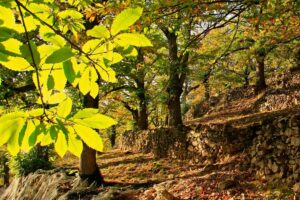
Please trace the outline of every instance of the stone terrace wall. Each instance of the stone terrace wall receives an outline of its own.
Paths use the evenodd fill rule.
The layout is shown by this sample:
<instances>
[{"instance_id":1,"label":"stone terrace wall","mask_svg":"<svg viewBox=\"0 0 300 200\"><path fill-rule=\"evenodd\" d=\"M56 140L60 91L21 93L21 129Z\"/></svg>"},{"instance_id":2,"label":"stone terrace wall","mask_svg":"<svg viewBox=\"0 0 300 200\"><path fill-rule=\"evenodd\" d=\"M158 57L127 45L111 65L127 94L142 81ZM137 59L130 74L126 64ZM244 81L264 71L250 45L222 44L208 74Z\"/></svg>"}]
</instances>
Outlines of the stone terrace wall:
<instances>
[{"instance_id":1,"label":"stone terrace wall","mask_svg":"<svg viewBox=\"0 0 300 200\"><path fill-rule=\"evenodd\" d=\"M278 119L271 121L265 125L261 127L261 129L256 132L257 137L253 140L253 144L248 150L251 160L251 165L253 169L256 169L257 175L262 176L270 180L275 181L282 181L288 183L295 183L300 182L300 135L299 131L300 123L300 116L294 116L290 117L282 117Z\"/></svg>"},{"instance_id":2,"label":"stone terrace wall","mask_svg":"<svg viewBox=\"0 0 300 200\"><path fill-rule=\"evenodd\" d=\"M173 158L186 158L187 148L186 136L187 130L180 131L175 129L165 128L158 128L160 129L147 130L134 132L132 131L128 131L123 134L119 143L119 147L123 150L128 151L148 153L153 153L156 158L170 157Z\"/></svg>"},{"instance_id":3,"label":"stone terrace wall","mask_svg":"<svg viewBox=\"0 0 300 200\"><path fill-rule=\"evenodd\" d=\"M282 181L291 184L300 183L300 126L300 115L286 117L282 116L269 119L264 119L254 125L242 128L236 128L230 125L204 125L202 124L194 125L182 131L174 129L163 128L152 130L136 132L126 132L122 137L120 147L124 150L128 150L137 152L152 153L157 157L187 158L197 163L212 164L217 162L226 155L233 155L242 152L247 153L247 159L245 160L258 175L272 181Z\"/></svg>"}]
</instances>

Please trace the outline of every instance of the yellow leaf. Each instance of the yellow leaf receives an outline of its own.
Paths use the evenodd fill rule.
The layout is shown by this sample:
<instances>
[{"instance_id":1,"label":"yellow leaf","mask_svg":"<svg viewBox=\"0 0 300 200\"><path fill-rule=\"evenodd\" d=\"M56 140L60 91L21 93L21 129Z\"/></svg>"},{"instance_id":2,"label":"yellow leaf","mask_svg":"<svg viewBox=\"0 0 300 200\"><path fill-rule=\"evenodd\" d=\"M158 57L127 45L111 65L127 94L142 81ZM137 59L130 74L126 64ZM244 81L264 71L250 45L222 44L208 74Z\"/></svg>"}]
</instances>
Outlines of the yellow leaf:
<instances>
[{"instance_id":1,"label":"yellow leaf","mask_svg":"<svg viewBox=\"0 0 300 200\"><path fill-rule=\"evenodd\" d=\"M105 67L103 64L100 68L100 66L96 66L96 68L100 75L102 79L108 82L116 83L117 81L115 71L113 69Z\"/></svg>"},{"instance_id":2,"label":"yellow leaf","mask_svg":"<svg viewBox=\"0 0 300 200\"><path fill-rule=\"evenodd\" d=\"M18 153L20 149L19 142L19 136L22 129L25 123L25 119L21 118L20 117L13 125L14 127L8 129L12 130L12 134L10 138L7 143L7 149L10 153L11 155L16 156Z\"/></svg>"},{"instance_id":3,"label":"yellow leaf","mask_svg":"<svg viewBox=\"0 0 300 200\"><path fill-rule=\"evenodd\" d=\"M86 68L81 77L79 81L79 90L83 93L81 94L85 95L90 91L91 87L90 75L90 71L89 68Z\"/></svg>"},{"instance_id":4,"label":"yellow leaf","mask_svg":"<svg viewBox=\"0 0 300 200\"><path fill-rule=\"evenodd\" d=\"M71 127L66 127L68 131L68 136L69 140L68 141L68 150L73 154L78 157L80 157L81 153L83 149L83 145L82 142L75 133L73 128Z\"/></svg>"},{"instance_id":5,"label":"yellow leaf","mask_svg":"<svg viewBox=\"0 0 300 200\"><path fill-rule=\"evenodd\" d=\"M16 28L15 27L15 21L14 14L12 9L10 9L0 6L0 26L2 26L12 29Z\"/></svg>"},{"instance_id":6,"label":"yellow leaf","mask_svg":"<svg viewBox=\"0 0 300 200\"><path fill-rule=\"evenodd\" d=\"M57 104L61 102L67 98L67 95L64 93L55 93L54 95L50 96L50 97L47 102L49 104Z\"/></svg>"},{"instance_id":7,"label":"yellow leaf","mask_svg":"<svg viewBox=\"0 0 300 200\"><path fill-rule=\"evenodd\" d=\"M65 134L61 131L63 130L59 130L58 134L57 135L57 139L54 146L55 146L55 150L61 158L62 157L63 157L67 151L68 147L68 146Z\"/></svg>"},{"instance_id":8,"label":"yellow leaf","mask_svg":"<svg viewBox=\"0 0 300 200\"><path fill-rule=\"evenodd\" d=\"M70 98L66 98L65 100L60 103L57 109L57 113L59 117L65 118L71 113L72 107L72 100Z\"/></svg>"},{"instance_id":9,"label":"yellow leaf","mask_svg":"<svg viewBox=\"0 0 300 200\"><path fill-rule=\"evenodd\" d=\"M62 67L60 63L59 65L54 65L57 66L51 73L53 77L54 81L54 88L59 91L63 91L63 90L65 87L67 80L66 78Z\"/></svg>"},{"instance_id":10,"label":"yellow leaf","mask_svg":"<svg viewBox=\"0 0 300 200\"><path fill-rule=\"evenodd\" d=\"M16 54L21 55L20 46L21 48L22 44L20 41L13 38L11 38L1 43L4 46L5 50Z\"/></svg>"},{"instance_id":11,"label":"yellow leaf","mask_svg":"<svg viewBox=\"0 0 300 200\"><path fill-rule=\"evenodd\" d=\"M76 124L74 126L75 133L76 132L85 143L88 146L98 151L102 151L103 149L103 143L102 139L97 132L92 129L88 127Z\"/></svg>"},{"instance_id":12,"label":"yellow leaf","mask_svg":"<svg viewBox=\"0 0 300 200\"><path fill-rule=\"evenodd\" d=\"M99 85L95 82L93 82L91 86L90 95L94 98L96 98L99 93Z\"/></svg>"},{"instance_id":13,"label":"yellow leaf","mask_svg":"<svg viewBox=\"0 0 300 200\"><path fill-rule=\"evenodd\" d=\"M0 54L0 59L2 56L7 58L6 59L4 62L1 58L0 60L0 64L1 64L5 67L12 70L17 71L31 71L35 69L23 58L19 57L17 57L7 56L1 53Z\"/></svg>"}]
</instances>

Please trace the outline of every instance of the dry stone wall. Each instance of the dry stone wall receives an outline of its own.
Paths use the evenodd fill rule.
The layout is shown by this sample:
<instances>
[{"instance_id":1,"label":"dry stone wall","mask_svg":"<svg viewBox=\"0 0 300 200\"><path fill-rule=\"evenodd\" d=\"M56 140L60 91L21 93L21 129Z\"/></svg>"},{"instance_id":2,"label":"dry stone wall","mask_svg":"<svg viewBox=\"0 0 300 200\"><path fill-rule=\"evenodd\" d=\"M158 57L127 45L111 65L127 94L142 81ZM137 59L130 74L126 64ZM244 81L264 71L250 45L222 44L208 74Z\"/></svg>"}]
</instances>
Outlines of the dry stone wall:
<instances>
[{"instance_id":1,"label":"dry stone wall","mask_svg":"<svg viewBox=\"0 0 300 200\"><path fill-rule=\"evenodd\" d=\"M231 125L213 125L195 124L182 131L174 129L163 128L152 130L136 132L128 132L123 135L122 139L121 148L125 150L148 153L152 152L157 157L186 158L198 163L213 164L228 155L232 155L243 152L247 154L247 159L245 160L257 174L260 177L264 177L268 180L284 182L285 183L298 185L300 191L300 115L286 117L285 116L261 119L261 121L254 123L256 125L250 125L242 128Z\"/></svg>"},{"instance_id":2,"label":"dry stone wall","mask_svg":"<svg viewBox=\"0 0 300 200\"><path fill-rule=\"evenodd\" d=\"M173 158L186 158L187 149L186 134L188 131L187 129L183 130L179 130L170 128L158 128L158 129L139 131L128 131L123 134L119 143L119 147L123 150L128 151L148 153L153 153L156 158L170 157Z\"/></svg>"},{"instance_id":3,"label":"dry stone wall","mask_svg":"<svg viewBox=\"0 0 300 200\"><path fill-rule=\"evenodd\" d=\"M252 168L256 171L258 176L263 177L271 181L277 181L296 184L298 182L300 182L300 136L299 132L300 122L300 116L294 116L292 117L284 117L275 120L261 127L261 129L256 132L257 137L253 140L253 144L248 151L251 159L251 164Z\"/></svg>"}]
</instances>

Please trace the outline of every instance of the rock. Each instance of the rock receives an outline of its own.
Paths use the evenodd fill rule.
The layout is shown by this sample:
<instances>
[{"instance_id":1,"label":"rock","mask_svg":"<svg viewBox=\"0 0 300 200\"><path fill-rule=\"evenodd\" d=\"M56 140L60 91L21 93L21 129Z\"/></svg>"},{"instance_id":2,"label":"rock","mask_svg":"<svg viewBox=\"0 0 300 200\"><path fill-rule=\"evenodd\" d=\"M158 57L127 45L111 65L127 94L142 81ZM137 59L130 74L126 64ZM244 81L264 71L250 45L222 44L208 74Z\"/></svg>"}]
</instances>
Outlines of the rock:
<instances>
[{"instance_id":1,"label":"rock","mask_svg":"<svg viewBox=\"0 0 300 200\"><path fill-rule=\"evenodd\" d=\"M273 173L276 173L278 170L279 169L277 164L274 162L272 165L271 170L272 168Z\"/></svg>"},{"instance_id":2,"label":"rock","mask_svg":"<svg viewBox=\"0 0 300 200\"><path fill-rule=\"evenodd\" d=\"M177 200L179 199L175 197L165 188L169 188L171 184L171 182L169 181L167 182L162 183L164 184L160 184L154 185L154 189L156 190L156 196L154 200Z\"/></svg>"},{"instance_id":3,"label":"rock","mask_svg":"<svg viewBox=\"0 0 300 200\"><path fill-rule=\"evenodd\" d=\"M179 199L175 197L166 190L161 190L163 191L157 191L157 195L154 200L177 200Z\"/></svg>"},{"instance_id":4,"label":"rock","mask_svg":"<svg viewBox=\"0 0 300 200\"><path fill-rule=\"evenodd\" d=\"M198 144L198 142L197 141L193 141L192 144L193 146L197 146Z\"/></svg>"},{"instance_id":5,"label":"rock","mask_svg":"<svg viewBox=\"0 0 300 200\"><path fill-rule=\"evenodd\" d=\"M189 145L188 147L188 151L192 152L193 150L194 152L194 149L192 145Z\"/></svg>"},{"instance_id":6,"label":"rock","mask_svg":"<svg viewBox=\"0 0 300 200\"><path fill-rule=\"evenodd\" d=\"M296 137L293 137L291 140L291 145L298 147L300 146L300 138Z\"/></svg>"},{"instance_id":7,"label":"rock","mask_svg":"<svg viewBox=\"0 0 300 200\"><path fill-rule=\"evenodd\" d=\"M293 190L295 192L300 192L300 182L299 182L295 184L294 183Z\"/></svg>"}]
</instances>

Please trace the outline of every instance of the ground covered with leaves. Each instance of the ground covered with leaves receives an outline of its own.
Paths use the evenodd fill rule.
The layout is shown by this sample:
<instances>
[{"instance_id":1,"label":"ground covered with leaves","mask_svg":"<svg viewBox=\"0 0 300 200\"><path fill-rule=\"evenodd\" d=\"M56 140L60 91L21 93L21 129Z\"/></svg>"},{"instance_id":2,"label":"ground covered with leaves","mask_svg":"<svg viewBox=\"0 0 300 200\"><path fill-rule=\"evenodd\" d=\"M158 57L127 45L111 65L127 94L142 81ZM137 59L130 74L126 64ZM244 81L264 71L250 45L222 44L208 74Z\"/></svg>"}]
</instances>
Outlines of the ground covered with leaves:
<instances>
[{"instance_id":1,"label":"ground covered with leaves","mask_svg":"<svg viewBox=\"0 0 300 200\"><path fill-rule=\"evenodd\" d=\"M137 154L130 152L122 152L117 150L98 155L98 164L109 186L96 188L106 199L141 199L150 200L154 199L158 200L181 199L273 199L298 199L297 195L292 192L290 188L279 185L268 185L266 181L255 177L253 171L249 170L248 165L244 162L245 158L243 154L225 158L222 162L211 165L194 164L187 160L155 159L149 154ZM78 165L76 158L70 156L61 160L57 160L56 166L71 169Z\"/></svg>"}]
</instances>

